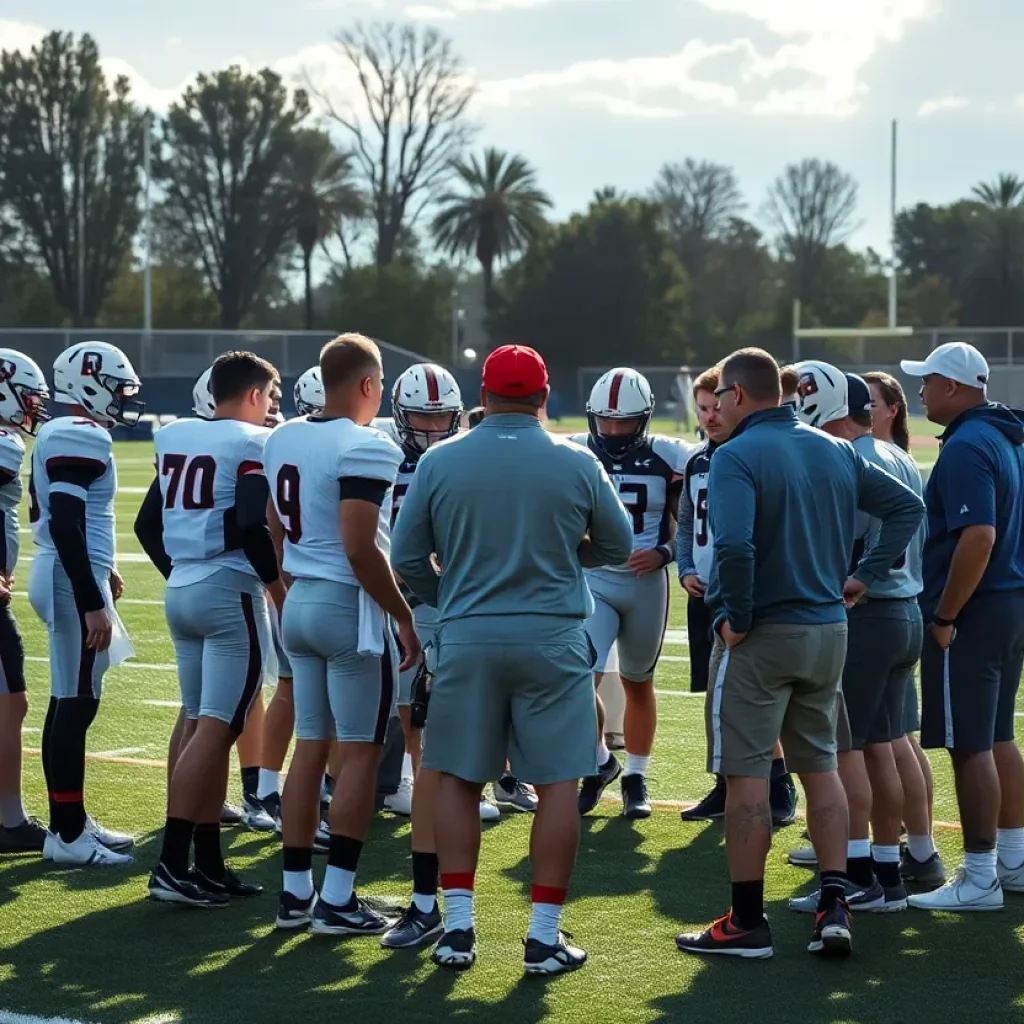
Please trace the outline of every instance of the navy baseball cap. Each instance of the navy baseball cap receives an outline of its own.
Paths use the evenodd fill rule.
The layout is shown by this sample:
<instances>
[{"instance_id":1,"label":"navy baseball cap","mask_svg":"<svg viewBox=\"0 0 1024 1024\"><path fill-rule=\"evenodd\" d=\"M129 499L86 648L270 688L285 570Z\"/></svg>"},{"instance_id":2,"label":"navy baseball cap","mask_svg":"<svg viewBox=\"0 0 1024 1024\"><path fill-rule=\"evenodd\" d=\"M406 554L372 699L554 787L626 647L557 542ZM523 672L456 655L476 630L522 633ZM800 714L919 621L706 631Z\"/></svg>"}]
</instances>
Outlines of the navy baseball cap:
<instances>
[{"instance_id":1,"label":"navy baseball cap","mask_svg":"<svg viewBox=\"0 0 1024 1024\"><path fill-rule=\"evenodd\" d=\"M870 415L871 407L871 396L869 386L863 378L855 374L845 373L848 389L848 415Z\"/></svg>"}]
</instances>

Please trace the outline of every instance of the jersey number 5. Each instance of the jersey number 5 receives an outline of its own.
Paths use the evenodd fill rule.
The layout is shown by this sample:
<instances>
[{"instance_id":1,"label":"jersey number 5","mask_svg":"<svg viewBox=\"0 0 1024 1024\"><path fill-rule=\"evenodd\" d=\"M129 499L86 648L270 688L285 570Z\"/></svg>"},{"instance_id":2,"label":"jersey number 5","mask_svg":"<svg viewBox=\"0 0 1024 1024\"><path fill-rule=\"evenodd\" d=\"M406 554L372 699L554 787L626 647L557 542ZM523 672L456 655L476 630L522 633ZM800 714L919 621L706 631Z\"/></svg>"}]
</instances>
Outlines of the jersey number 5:
<instances>
[{"instance_id":1,"label":"jersey number 5","mask_svg":"<svg viewBox=\"0 0 1024 1024\"><path fill-rule=\"evenodd\" d=\"M275 503L288 540L295 545L300 541L302 534L300 494L300 479L298 469L294 464L284 464L278 471L275 487Z\"/></svg>"},{"instance_id":2,"label":"jersey number 5","mask_svg":"<svg viewBox=\"0 0 1024 1024\"><path fill-rule=\"evenodd\" d=\"M214 457L207 455L200 455L189 460L187 456L180 454L164 454L161 473L168 478L164 509L171 509L175 507L180 493L181 507L186 510L206 510L213 509L215 505L214 490L214 479L216 471L216 463Z\"/></svg>"},{"instance_id":3,"label":"jersey number 5","mask_svg":"<svg viewBox=\"0 0 1024 1024\"><path fill-rule=\"evenodd\" d=\"M648 503L648 493L647 486L642 483L625 482L619 485L619 492L623 500L623 504L633 519L633 529L634 535L640 535L644 529L644 519ZM628 494L633 497L632 501L624 500Z\"/></svg>"}]
</instances>

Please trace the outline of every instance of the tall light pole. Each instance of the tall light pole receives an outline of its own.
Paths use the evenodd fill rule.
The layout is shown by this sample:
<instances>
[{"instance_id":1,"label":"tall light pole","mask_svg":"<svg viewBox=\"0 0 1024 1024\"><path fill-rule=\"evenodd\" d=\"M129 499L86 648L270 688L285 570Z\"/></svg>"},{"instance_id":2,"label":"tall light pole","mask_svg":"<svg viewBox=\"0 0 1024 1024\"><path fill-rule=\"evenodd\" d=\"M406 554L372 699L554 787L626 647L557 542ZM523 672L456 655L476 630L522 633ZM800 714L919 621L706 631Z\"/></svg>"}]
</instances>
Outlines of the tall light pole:
<instances>
[{"instance_id":1,"label":"tall light pole","mask_svg":"<svg viewBox=\"0 0 1024 1024\"><path fill-rule=\"evenodd\" d=\"M459 364L459 297L458 288L453 286L450 294L451 302L451 365L453 369L457 368Z\"/></svg>"},{"instance_id":2,"label":"tall light pole","mask_svg":"<svg viewBox=\"0 0 1024 1024\"><path fill-rule=\"evenodd\" d=\"M80 139L77 167L77 192L76 215L77 233L76 260L77 290L77 315L79 327L84 327L85 243L85 137L84 131Z\"/></svg>"},{"instance_id":3,"label":"tall light pole","mask_svg":"<svg viewBox=\"0 0 1024 1024\"><path fill-rule=\"evenodd\" d=\"M896 239L896 201L897 179L897 120L893 119L891 125L891 160L890 205L890 238L891 250L890 259L891 263L890 270L888 300L888 310L889 328L897 327L897 262Z\"/></svg>"},{"instance_id":4,"label":"tall light pole","mask_svg":"<svg viewBox=\"0 0 1024 1024\"><path fill-rule=\"evenodd\" d=\"M143 133L144 206L143 273L144 299L144 329L147 349L152 328L151 250L151 153L152 113L147 110L143 120Z\"/></svg>"}]
</instances>

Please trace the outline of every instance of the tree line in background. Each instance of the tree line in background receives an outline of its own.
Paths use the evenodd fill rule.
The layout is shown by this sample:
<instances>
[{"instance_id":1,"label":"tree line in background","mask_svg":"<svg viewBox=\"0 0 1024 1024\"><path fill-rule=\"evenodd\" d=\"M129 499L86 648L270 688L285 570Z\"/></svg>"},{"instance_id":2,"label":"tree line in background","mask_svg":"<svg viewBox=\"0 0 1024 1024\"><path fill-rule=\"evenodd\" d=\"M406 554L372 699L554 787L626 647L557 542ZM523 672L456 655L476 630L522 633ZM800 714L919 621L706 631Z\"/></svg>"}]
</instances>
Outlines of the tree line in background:
<instances>
[{"instance_id":1,"label":"tree line in background","mask_svg":"<svg viewBox=\"0 0 1024 1024\"><path fill-rule=\"evenodd\" d=\"M298 89L268 69L250 75L235 66L198 77L162 118L134 104L127 79L106 80L94 39L53 32L29 52L0 52L0 326L141 327L143 306L142 245L151 246L153 328L355 329L446 361L451 353L452 293L479 295L491 344L517 339L536 344L558 368L616 363L626 351L635 365L713 361L725 350L748 344L787 349L794 297L802 300L804 325L879 326L886 324L888 266L876 252L857 252L845 244L858 225L856 181L832 162L809 158L785 167L767 191L755 226L732 168L693 157L666 165L642 196L600 188L586 209L557 224L549 219L552 204L526 157L493 149L473 150L476 127L467 113L474 90L452 42L435 29L376 22L341 31L336 56L358 84L360 103L343 105L309 74ZM950 206L916 205L899 213L895 229L901 324L995 326L1024 323L1024 179L1003 175ZM152 227L143 232L146 137L152 141Z\"/></svg>"}]
</instances>

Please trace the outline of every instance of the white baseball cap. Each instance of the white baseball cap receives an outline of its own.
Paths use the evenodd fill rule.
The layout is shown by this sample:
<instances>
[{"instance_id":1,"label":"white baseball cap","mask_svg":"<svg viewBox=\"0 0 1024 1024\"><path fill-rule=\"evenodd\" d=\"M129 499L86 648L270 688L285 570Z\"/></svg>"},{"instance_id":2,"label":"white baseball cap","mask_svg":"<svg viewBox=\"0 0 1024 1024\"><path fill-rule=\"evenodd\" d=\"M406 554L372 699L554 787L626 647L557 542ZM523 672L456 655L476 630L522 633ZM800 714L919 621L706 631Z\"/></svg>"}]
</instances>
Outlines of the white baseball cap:
<instances>
[{"instance_id":1,"label":"white baseball cap","mask_svg":"<svg viewBox=\"0 0 1024 1024\"><path fill-rule=\"evenodd\" d=\"M924 377L932 374L947 378L963 385L984 390L989 379L989 365L979 350L972 345L962 342L951 342L935 347L924 361L902 360L900 365L903 372L913 377Z\"/></svg>"}]
</instances>

